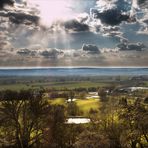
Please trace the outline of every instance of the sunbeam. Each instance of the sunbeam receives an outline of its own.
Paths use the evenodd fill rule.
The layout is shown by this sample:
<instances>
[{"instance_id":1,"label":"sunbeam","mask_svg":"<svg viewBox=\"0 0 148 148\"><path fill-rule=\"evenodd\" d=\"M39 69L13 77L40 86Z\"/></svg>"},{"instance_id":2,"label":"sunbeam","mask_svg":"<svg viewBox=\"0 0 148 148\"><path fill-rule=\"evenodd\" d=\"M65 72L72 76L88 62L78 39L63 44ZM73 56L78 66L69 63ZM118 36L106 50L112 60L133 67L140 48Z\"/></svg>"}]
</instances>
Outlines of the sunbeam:
<instances>
[{"instance_id":1,"label":"sunbeam","mask_svg":"<svg viewBox=\"0 0 148 148\"><path fill-rule=\"evenodd\" d=\"M51 25L54 21L61 20L65 20L71 17L71 11L70 6L71 0L44 0L45 1L41 0L27 0L27 4L28 3L37 7L40 12L39 13L39 14L41 18L41 24L47 25Z\"/></svg>"}]
</instances>

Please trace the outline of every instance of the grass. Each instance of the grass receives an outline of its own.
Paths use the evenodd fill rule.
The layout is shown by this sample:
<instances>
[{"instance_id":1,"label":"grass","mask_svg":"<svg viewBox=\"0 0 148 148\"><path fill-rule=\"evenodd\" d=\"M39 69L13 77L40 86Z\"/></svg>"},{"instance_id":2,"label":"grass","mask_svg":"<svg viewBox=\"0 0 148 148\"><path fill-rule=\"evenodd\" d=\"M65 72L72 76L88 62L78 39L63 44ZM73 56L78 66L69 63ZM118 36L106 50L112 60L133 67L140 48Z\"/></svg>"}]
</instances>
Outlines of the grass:
<instances>
[{"instance_id":1,"label":"grass","mask_svg":"<svg viewBox=\"0 0 148 148\"><path fill-rule=\"evenodd\" d=\"M60 98L56 98L58 99L50 100L49 99L49 103L51 103L53 105L64 105L65 106L66 105L65 100L66 99Z\"/></svg>"},{"instance_id":2,"label":"grass","mask_svg":"<svg viewBox=\"0 0 148 148\"><path fill-rule=\"evenodd\" d=\"M100 105L99 100L93 99L94 98L90 99L80 99L76 100L76 103L79 109L79 110L83 112L85 116L87 116L90 110L91 109L98 110L98 109ZM66 102L64 98L56 98L58 99L50 100L49 99L49 103L51 103L53 105L62 105L67 106Z\"/></svg>"},{"instance_id":3,"label":"grass","mask_svg":"<svg viewBox=\"0 0 148 148\"><path fill-rule=\"evenodd\" d=\"M0 85L0 90L15 90L16 91L24 89L24 90L29 89L31 89L31 86L28 86L24 84L10 84L6 85Z\"/></svg>"},{"instance_id":4,"label":"grass","mask_svg":"<svg viewBox=\"0 0 148 148\"><path fill-rule=\"evenodd\" d=\"M33 82L34 83L29 83L28 85L23 83L15 84L1 84L0 86L0 90L7 90L5 89L14 90L18 90L16 91L23 89L39 89L41 87L46 88L50 88L61 89L66 88L71 89L83 87L85 88L94 87L103 86L107 85L107 83L99 82L84 81L80 82L82 81L78 82L64 82L58 83L60 82L56 82L42 83L44 82L39 83Z\"/></svg>"},{"instance_id":5,"label":"grass","mask_svg":"<svg viewBox=\"0 0 148 148\"><path fill-rule=\"evenodd\" d=\"M88 114L90 110L91 109L98 110L99 106L100 106L99 101L100 100L92 99L88 99L82 100L80 99L76 101L77 104L80 110L81 111L85 114L83 115L88 115Z\"/></svg>"},{"instance_id":6,"label":"grass","mask_svg":"<svg viewBox=\"0 0 148 148\"><path fill-rule=\"evenodd\" d=\"M72 89L83 87L84 88L103 86L107 85L106 83L100 82L83 81L78 81L80 82L53 82L46 84L48 83L44 84L45 83L39 84L40 83L36 84L33 84L32 87L41 87L41 86L45 88L48 88L61 89L65 88Z\"/></svg>"}]
</instances>

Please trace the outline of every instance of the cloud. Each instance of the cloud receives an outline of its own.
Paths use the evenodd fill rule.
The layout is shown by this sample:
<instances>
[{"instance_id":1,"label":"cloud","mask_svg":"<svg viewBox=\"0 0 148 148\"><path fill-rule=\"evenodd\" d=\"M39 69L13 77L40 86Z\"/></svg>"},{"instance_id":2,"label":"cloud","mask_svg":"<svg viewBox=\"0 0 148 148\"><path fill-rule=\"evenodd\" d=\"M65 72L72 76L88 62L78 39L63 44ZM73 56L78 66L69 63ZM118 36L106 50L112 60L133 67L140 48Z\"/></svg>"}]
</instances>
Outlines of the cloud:
<instances>
[{"instance_id":1,"label":"cloud","mask_svg":"<svg viewBox=\"0 0 148 148\"><path fill-rule=\"evenodd\" d=\"M38 53L34 50L32 50L25 48L23 48L17 51L17 53L18 55L23 56L34 56Z\"/></svg>"},{"instance_id":2,"label":"cloud","mask_svg":"<svg viewBox=\"0 0 148 148\"><path fill-rule=\"evenodd\" d=\"M0 9L4 8L5 5L13 6L15 1L13 0L1 0L0 3Z\"/></svg>"},{"instance_id":3,"label":"cloud","mask_svg":"<svg viewBox=\"0 0 148 148\"><path fill-rule=\"evenodd\" d=\"M28 48L14 49L13 52L1 52L0 55L0 60L1 66L89 66L137 66L146 65L147 57L147 51L145 50L141 52L135 50L133 55L133 50L123 50L119 52L112 51L111 49L105 49L107 50L103 53L101 48L101 52L97 53L98 52L89 52L89 50L84 50L80 49L74 50L76 49L59 49L53 48L55 49L49 48L45 49L41 47L41 49L38 45L36 50L34 45L34 49L30 48ZM97 51L97 45L95 48L95 45L91 44L85 44L85 45L94 47L95 51ZM36 53L33 56L32 53ZM92 51L91 47L90 51ZM129 45L131 44L130 42ZM138 58L139 60L136 59Z\"/></svg>"},{"instance_id":4,"label":"cloud","mask_svg":"<svg viewBox=\"0 0 148 148\"><path fill-rule=\"evenodd\" d=\"M99 48L95 45L89 44L83 44L82 49L84 51L90 54L96 54L100 53L100 52Z\"/></svg>"},{"instance_id":5,"label":"cloud","mask_svg":"<svg viewBox=\"0 0 148 148\"><path fill-rule=\"evenodd\" d=\"M66 31L71 31L78 32L85 31L89 31L89 26L88 25L83 23L84 22L79 22L78 20L74 19L73 20L69 20L63 23L63 27L64 26Z\"/></svg>"},{"instance_id":6,"label":"cloud","mask_svg":"<svg viewBox=\"0 0 148 148\"><path fill-rule=\"evenodd\" d=\"M9 17L10 21L16 24L22 24L23 23L27 25L28 23L28 25L32 24L36 24L37 25L39 21L39 17L38 16L25 13L19 12L21 13L16 12L18 13L14 12L10 12L6 15Z\"/></svg>"},{"instance_id":7,"label":"cloud","mask_svg":"<svg viewBox=\"0 0 148 148\"><path fill-rule=\"evenodd\" d=\"M47 58L57 58L57 56L63 54L63 52L58 50L59 49L46 49L48 50L41 51L39 54L44 57Z\"/></svg>"},{"instance_id":8,"label":"cloud","mask_svg":"<svg viewBox=\"0 0 148 148\"><path fill-rule=\"evenodd\" d=\"M93 9L92 8L91 12L93 16L93 19L100 19L102 23L109 25L117 25L121 23L122 21L126 21L129 20L129 15L125 14L122 14L119 10L115 9L105 10L102 12L97 11Z\"/></svg>"},{"instance_id":9,"label":"cloud","mask_svg":"<svg viewBox=\"0 0 148 148\"><path fill-rule=\"evenodd\" d=\"M39 18L38 14L38 10L32 7L28 7L23 1L19 1L19 3L13 0L1 0L0 4L1 8L3 7L3 8L4 9L0 9L0 22L4 22L1 20L8 19L7 22L9 22L9 27L10 25L10 23L18 25L19 24L23 24L28 25L28 26L33 24L37 26L39 25L40 16ZM7 5L10 5L14 7L7 7ZM6 7L5 7L2 6L6 5Z\"/></svg>"},{"instance_id":10,"label":"cloud","mask_svg":"<svg viewBox=\"0 0 148 148\"><path fill-rule=\"evenodd\" d=\"M129 21L127 22L135 21L135 19L133 15L133 11L136 9L136 5L132 5L134 4L130 1L128 0L98 0L96 4L96 8L92 8L90 11L91 18L95 20L99 19L103 24L110 25L112 26L117 25L124 21Z\"/></svg>"},{"instance_id":11,"label":"cloud","mask_svg":"<svg viewBox=\"0 0 148 148\"><path fill-rule=\"evenodd\" d=\"M135 51L133 50L137 51L141 51L147 48L146 47L143 43L140 42L136 43L128 43L124 42L119 44L118 43L117 47L119 50L120 51Z\"/></svg>"},{"instance_id":12,"label":"cloud","mask_svg":"<svg viewBox=\"0 0 148 148\"><path fill-rule=\"evenodd\" d=\"M147 59L148 52L146 52L148 44L146 43L147 39L146 35L148 31L147 11L145 9L139 9L136 0L134 4L131 3L132 0L87 0L87 2L83 0L69 0L73 2L72 8L68 7L72 13L66 13L70 16L66 19L62 19L54 21L50 24L41 23L41 14L38 8L23 2L25 0L15 0L13 7L3 7L0 11L0 54L0 66L7 64L14 66L18 64L21 66L25 64L29 66L31 61L34 65L43 61L43 65L53 64L55 60L58 67L64 60L65 64L69 64L81 65L83 62L83 65L91 64L96 66L101 65L113 65L114 63L118 65L132 65L136 61L138 56L141 56L140 61L144 66L144 60L141 58ZM45 18L51 15L56 15L56 11L54 7L49 12ZM144 4L140 4L140 7L143 8L148 2L145 0ZM141 65L138 62L134 65ZM86 3L86 7L82 5ZM42 2L45 4L42 0L38 0ZM57 2L60 0L54 0ZM48 11L48 5L47 7L47 13ZM135 22L132 22L132 18ZM46 0L51 1L53 0Z\"/></svg>"},{"instance_id":13,"label":"cloud","mask_svg":"<svg viewBox=\"0 0 148 148\"><path fill-rule=\"evenodd\" d=\"M116 8L116 9L121 11L124 12L130 11L132 6L132 0L97 0L96 4L98 5L96 6L100 12L102 11Z\"/></svg>"},{"instance_id":14,"label":"cloud","mask_svg":"<svg viewBox=\"0 0 148 148\"><path fill-rule=\"evenodd\" d=\"M6 41L2 40L0 42L0 51L6 51L6 52L12 48L11 43L10 42L5 40Z\"/></svg>"},{"instance_id":15,"label":"cloud","mask_svg":"<svg viewBox=\"0 0 148 148\"><path fill-rule=\"evenodd\" d=\"M20 12L19 10L19 12L15 10L10 10L12 11L0 11L0 16L2 17L9 18L9 21L15 24L24 24L28 25L35 24L37 25L39 21L39 16L30 14L26 12Z\"/></svg>"},{"instance_id":16,"label":"cloud","mask_svg":"<svg viewBox=\"0 0 148 148\"><path fill-rule=\"evenodd\" d=\"M138 1L140 6L140 7L144 8L148 8L148 1L146 0L140 0Z\"/></svg>"},{"instance_id":17,"label":"cloud","mask_svg":"<svg viewBox=\"0 0 148 148\"><path fill-rule=\"evenodd\" d=\"M27 57L31 57L42 58L40 57L51 59L58 59L69 58L67 59L71 58L74 59L72 58L77 58L84 57L84 56L88 58L91 56L95 56L95 54L97 55L101 53L97 46L96 45L88 44L83 44L82 49L76 49L78 50L72 49L62 49L50 48L46 48L46 49L37 45L33 47L28 48L24 48L16 49L16 54L24 58Z\"/></svg>"},{"instance_id":18,"label":"cloud","mask_svg":"<svg viewBox=\"0 0 148 148\"><path fill-rule=\"evenodd\" d=\"M38 58L42 57L47 58L58 58L58 56L64 54L64 52L62 50L49 48L45 49L41 48L43 47L39 47L35 48L35 46L33 50L33 48L22 48L18 50L17 51L16 53L21 56L23 57L27 57L25 56L30 57L34 57Z\"/></svg>"},{"instance_id":19,"label":"cloud","mask_svg":"<svg viewBox=\"0 0 148 148\"><path fill-rule=\"evenodd\" d=\"M70 32L78 32L89 31L89 25L84 21L88 21L87 20L89 16L87 13L81 14L83 15L79 14L76 18L74 17L73 17L63 20L56 20L54 21L50 24L46 25L42 23L42 19L39 12L38 8L31 7L31 6L29 7L26 5L22 3L20 4L17 3L13 9L9 8L9 7L0 11L0 17L7 19L8 19L7 22L18 25L22 25L23 24L28 26L34 25L34 29L35 27L39 27L41 29L45 29L46 31L51 30L51 33L55 28L60 30L57 31L62 31L64 30Z\"/></svg>"}]
</instances>

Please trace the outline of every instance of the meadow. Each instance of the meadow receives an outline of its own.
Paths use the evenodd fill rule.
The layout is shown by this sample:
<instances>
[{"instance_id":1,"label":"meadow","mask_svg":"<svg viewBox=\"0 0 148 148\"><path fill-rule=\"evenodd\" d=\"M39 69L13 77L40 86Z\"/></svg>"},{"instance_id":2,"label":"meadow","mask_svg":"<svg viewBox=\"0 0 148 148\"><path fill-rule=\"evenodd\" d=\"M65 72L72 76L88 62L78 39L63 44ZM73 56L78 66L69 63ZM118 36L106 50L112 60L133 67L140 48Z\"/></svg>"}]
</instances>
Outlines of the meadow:
<instances>
[{"instance_id":1,"label":"meadow","mask_svg":"<svg viewBox=\"0 0 148 148\"><path fill-rule=\"evenodd\" d=\"M40 88L49 89L55 89L60 90L66 88L70 89L81 88L99 87L114 86L112 85L121 86L136 86L134 85L141 86L148 86L148 81L147 76L139 77L140 79L135 78L137 77L127 76L97 76L91 77L85 76L87 77L75 76L71 76L65 77L61 76L57 77L40 77L36 76L34 77L31 76L27 77L0 77L0 90L8 90L6 89L12 90L16 90L18 91L24 89L24 90L31 89L42 89Z\"/></svg>"},{"instance_id":2,"label":"meadow","mask_svg":"<svg viewBox=\"0 0 148 148\"><path fill-rule=\"evenodd\" d=\"M100 106L100 100L98 99L91 98L89 99L77 99L75 102L80 112L84 114L80 114L81 116L85 116L88 117L89 115L89 113L91 109L94 110L98 110ZM64 105L66 107L68 106L68 102L63 98L57 98L53 100L49 100L49 103L53 105Z\"/></svg>"}]
</instances>

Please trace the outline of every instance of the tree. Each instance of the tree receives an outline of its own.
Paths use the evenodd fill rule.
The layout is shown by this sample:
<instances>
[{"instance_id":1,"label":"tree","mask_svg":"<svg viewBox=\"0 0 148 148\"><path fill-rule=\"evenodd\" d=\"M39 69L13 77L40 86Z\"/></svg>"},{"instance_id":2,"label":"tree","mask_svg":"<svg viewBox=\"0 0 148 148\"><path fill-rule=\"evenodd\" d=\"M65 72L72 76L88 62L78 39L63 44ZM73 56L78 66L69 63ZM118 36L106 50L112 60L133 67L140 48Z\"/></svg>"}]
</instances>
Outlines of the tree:
<instances>
[{"instance_id":1,"label":"tree","mask_svg":"<svg viewBox=\"0 0 148 148\"><path fill-rule=\"evenodd\" d=\"M5 92L5 100L2 101L0 107L0 126L1 126L3 131L5 131L0 135L1 139L1 143L2 141L4 145L13 145L14 147L23 148L28 148L34 146L39 147L39 146L43 141L43 131L47 125L46 126L48 119L48 115L50 106L49 106L47 101L43 99L42 100L41 94L35 95L33 98L33 91L29 90L27 91L22 91L15 96L17 98L15 98L11 96L12 92L8 91ZM14 95L17 92L13 92Z\"/></svg>"},{"instance_id":2,"label":"tree","mask_svg":"<svg viewBox=\"0 0 148 148\"><path fill-rule=\"evenodd\" d=\"M99 98L100 96L101 101L107 101L106 98L106 94L107 96L106 90L103 88L99 88L98 93Z\"/></svg>"},{"instance_id":3,"label":"tree","mask_svg":"<svg viewBox=\"0 0 148 148\"><path fill-rule=\"evenodd\" d=\"M127 99L125 98L121 98L119 101L119 105L126 106L127 106Z\"/></svg>"},{"instance_id":4,"label":"tree","mask_svg":"<svg viewBox=\"0 0 148 148\"><path fill-rule=\"evenodd\" d=\"M50 130L51 134L50 143L49 141L50 145L49 146L53 148L65 148L66 141L65 136L66 135L65 130L65 107L61 105L56 105L52 106L50 113L51 115L50 122L51 123Z\"/></svg>"},{"instance_id":5,"label":"tree","mask_svg":"<svg viewBox=\"0 0 148 148\"><path fill-rule=\"evenodd\" d=\"M75 93L74 91L70 91L69 93L69 97L72 101L73 97L74 99Z\"/></svg>"},{"instance_id":6,"label":"tree","mask_svg":"<svg viewBox=\"0 0 148 148\"><path fill-rule=\"evenodd\" d=\"M144 103L148 104L148 97L147 97L145 98L144 99Z\"/></svg>"},{"instance_id":7,"label":"tree","mask_svg":"<svg viewBox=\"0 0 148 148\"><path fill-rule=\"evenodd\" d=\"M105 137L104 135L97 132L89 131L87 130L83 132L78 136L76 143L75 141L75 148L110 148L109 140L106 135Z\"/></svg>"},{"instance_id":8,"label":"tree","mask_svg":"<svg viewBox=\"0 0 148 148\"><path fill-rule=\"evenodd\" d=\"M128 104L125 109L121 108L120 117L121 123L123 126L125 130L123 132L121 140L124 146L127 147L136 148L138 144L141 148L143 148L147 145L144 144L148 143L148 115L147 108L146 108L141 104L141 100L138 98L137 97L134 104Z\"/></svg>"},{"instance_id":9,"label":"tree","mask_svg":"<svg viewBox=\"0 0 148 148\"><path fill-rule=\"evenodd\" d=\"M78 116L80 113L79 109L76 103L77 102L69 102L68 105L67 110L68 116Z\"/></svg>"}]
</instances>

